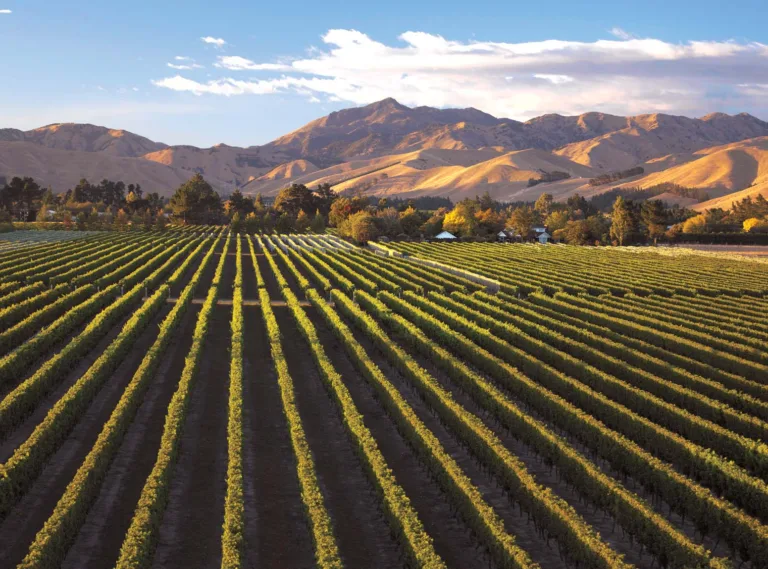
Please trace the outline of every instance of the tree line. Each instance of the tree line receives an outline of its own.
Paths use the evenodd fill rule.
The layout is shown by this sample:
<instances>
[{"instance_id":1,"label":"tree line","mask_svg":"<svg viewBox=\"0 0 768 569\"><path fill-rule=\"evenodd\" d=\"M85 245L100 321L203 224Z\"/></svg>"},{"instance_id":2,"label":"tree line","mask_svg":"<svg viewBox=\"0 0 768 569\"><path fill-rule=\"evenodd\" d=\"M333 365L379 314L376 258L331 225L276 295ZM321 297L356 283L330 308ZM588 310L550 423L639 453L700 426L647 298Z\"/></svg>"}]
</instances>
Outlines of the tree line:
<instances>
[{"instance_id":1,"label":"tree line","mask_svg":"<svg viewBox=\"0 0 768 569\"><path fill-rule=\"evenodd\" d=\"M768 201L762 196L735 201L731 210L713 209L701 214L651 198L665 192L692 196L697 190L665 184L646 189L618 188L588 199L575 193L563 202L556 202L551 194L542 193L535 202L502 203L492 198L488 192L453 204L448 198L427 196L413 199L368 197L361 193L338 195L328 183L311 189L301 184L293 184L280 190L272 203L268 204L261 194L249 198L238 190L222 198L199 172L181 185L167 201L156 192L146 194L140 185L105 179L95 185L83 179L73 188L59 194L42 188L31 178L15 177L0 187L0 221L61 221L67 226L83 229L122 228L133 226L163 228L169 220L184 224L231 224L235 230L250 233L324 232L327 227L335 227L340 235L362 242L384 237L390 239L431 238L445 230L463 239L494 239L503 229L523 241L535 239L534 227L543 227L557 240L571 244L622 244L673 241L681 233L768 233Z\"/></svg>"}]
</instances>

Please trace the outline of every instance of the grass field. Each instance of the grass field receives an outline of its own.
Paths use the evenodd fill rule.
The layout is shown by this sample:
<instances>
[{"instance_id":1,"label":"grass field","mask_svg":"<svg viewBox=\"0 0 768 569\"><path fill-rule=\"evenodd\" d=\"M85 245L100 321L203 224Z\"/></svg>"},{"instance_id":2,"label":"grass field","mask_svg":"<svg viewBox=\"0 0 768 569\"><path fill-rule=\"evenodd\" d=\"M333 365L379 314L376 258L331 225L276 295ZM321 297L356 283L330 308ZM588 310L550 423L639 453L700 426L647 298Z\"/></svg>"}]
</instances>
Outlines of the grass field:
<instances>
[{"instance_id":1,"label":"grass field","mask_svg":"<svg viewBox=\"0 0 768 569\"><path fill-rule=\"evenodd\" d=\"M194 227L157 233L133 232L28 236L21 247L0 242L0 567L47 568L392 568L396 567L461 568L768 567L768 265L716 255L661 254L617 249L530 245L391 243L375 252L357 249L333 235L235 236L221 228Z\"/></svg>"}]
</instances>

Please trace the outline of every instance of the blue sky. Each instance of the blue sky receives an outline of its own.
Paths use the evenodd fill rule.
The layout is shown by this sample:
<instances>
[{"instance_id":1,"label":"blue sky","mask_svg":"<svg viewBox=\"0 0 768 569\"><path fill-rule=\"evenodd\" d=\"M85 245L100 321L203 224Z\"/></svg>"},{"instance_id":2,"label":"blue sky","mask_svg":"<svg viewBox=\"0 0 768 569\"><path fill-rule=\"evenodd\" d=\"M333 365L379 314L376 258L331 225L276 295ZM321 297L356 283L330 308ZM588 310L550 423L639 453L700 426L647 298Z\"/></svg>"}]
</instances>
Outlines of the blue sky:
<instances>
[{"instance_id":1,"label":"blue sky","mask_svg":"<svg viewBox=\"0 0 768 569\"><path fill-rule=\"evenodd\" d=\"M731 0L724 11L720 1L575 2L571 1L437 2L267 2L135 1L129 2L0 0L0 73L5 85L0 91L0 127L32 128L53 122L89 122L132 131L167 143L206 146L221 142L243 146L264 143L328 112L393 96L408 105L473 106L496 115L524 120L547 112L576 113L592 110L622 114L665 112L697 116L711 111L750 112L768 121L768 8L762 0Z\"/></svg>"}]
</instances>

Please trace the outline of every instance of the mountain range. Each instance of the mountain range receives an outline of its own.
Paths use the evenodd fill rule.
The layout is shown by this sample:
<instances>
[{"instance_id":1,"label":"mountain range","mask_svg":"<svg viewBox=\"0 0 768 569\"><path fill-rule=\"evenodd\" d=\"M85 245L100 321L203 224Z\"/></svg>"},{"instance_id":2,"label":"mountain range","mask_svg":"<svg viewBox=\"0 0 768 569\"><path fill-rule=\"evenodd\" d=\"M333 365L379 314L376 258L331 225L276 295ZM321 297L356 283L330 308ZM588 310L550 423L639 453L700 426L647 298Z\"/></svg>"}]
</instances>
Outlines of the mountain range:
<instances>
[{"instance_id":1,"label":"mountain range","mask_svg":"<svg viewBox=\"0 0 768 569\"><path fill-rule=\"evenodd\" d=\"M226 194L239 187L245 194L275 195L281 188L294 182L310 185L329 183L338 191L360 191L377 196L415 197L422 195L448 196L456 200L486 192L503 201L533 200L545 191L562 200L577 192L588 197L619 186L648 187L667 182L706 190L713 200L699 204L692 199L668 196L670 200L697 208L728 207L733 196L768 195L768 123L746 113L732 115L713 113L700 118L655 114L624 117L594 112L577 116L545 115L523 122L495 117L476 109L409 108L390 98L365 106L336 111L264 145L241 148L221 144L208 148L166 145L127 131L86 124L54 124L28 131L0 128L0 177L29 176L59 192L74 186L81 178L121 180L167 196L198 171L219 191ZM644 172L597 186L588 183L593 177L640 167ZM529 188L529 179L542 181Z\"/></svg>"}]
</instances>

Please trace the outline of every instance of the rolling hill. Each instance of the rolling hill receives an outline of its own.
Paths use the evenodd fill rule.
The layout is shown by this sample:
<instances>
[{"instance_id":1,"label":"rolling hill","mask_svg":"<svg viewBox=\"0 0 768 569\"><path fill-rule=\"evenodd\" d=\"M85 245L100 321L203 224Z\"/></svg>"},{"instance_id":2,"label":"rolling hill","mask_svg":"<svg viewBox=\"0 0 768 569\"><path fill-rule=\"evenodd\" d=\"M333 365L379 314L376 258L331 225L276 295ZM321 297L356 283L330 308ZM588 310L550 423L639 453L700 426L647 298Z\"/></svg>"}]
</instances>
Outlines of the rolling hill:
<instances>
[{"instance_id":1,"label":"rolling hill","mask_svg":"<svg viewBox=\"0 0 768 569\"><path fill-rule=\"evenodd\" d=\"M246 193L273 195L289 183L329 183L340 192L362 191L371 195L445 195L458 199L487 191L500 200L529 200L547 190L561 200L577 192L590 196L621 185L649 186L664 182L703 188L717 198L764 182L768 123L747 114L730 115L715 113L699 118L654 114L626 117L597 113L569 116L549 114L523 122L498 118L473 108L461 109L409 108L390 98L373 104L334 112L264 145L241 148L220 144L210 148L166 145L129 132L87 124L55 124L28 131L0 128L0 176L27 175L62 192L84 177L95 181L106 178L141 184L145 189L169 196L178 185L199 171L219 192L228 193L239 187ZM595 187L587 184L590 177L639 165L646 170L643 176ZM556 171L569 173L569 179L528 187L528 180L541 178Z\"/></svg>"}]
</instances>

